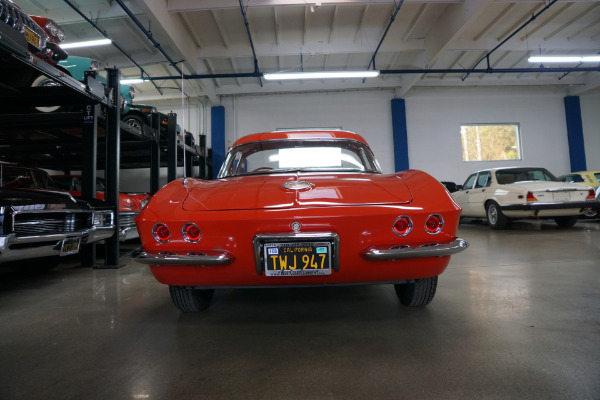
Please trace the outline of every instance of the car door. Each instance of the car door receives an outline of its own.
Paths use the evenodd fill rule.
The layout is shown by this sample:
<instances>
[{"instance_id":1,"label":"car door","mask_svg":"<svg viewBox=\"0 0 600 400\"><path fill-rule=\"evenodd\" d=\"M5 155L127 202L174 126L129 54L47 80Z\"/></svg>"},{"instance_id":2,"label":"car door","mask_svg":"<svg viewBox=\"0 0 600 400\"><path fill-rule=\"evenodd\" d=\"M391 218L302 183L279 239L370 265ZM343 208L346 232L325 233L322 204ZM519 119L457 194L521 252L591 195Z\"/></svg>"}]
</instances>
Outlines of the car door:
<instances>
[{"instance_id":1,"label":"car door","mask_svg":"<svg viewBox=\"0 0 600 400\"><path fill-rule=\"evenodd\" d=\"M485 201L488 197L489 193L488 194L489 187L491 184L491 175L489 171L483 171L478 173L478 174L473 187L469 192L469 210L471 216L480 217L484 217L486 214L485 205Z\"/></svg>"},{"instance_id":2,"label":"car door","mask_svg":"<svg viewBox=\"0 0 600 400\"><path fill-rule=\"evenodd\" d=\"M470 216L470 205L469 200L470 192L475 184L477 176L477 172L469 176L466 180L461 190L456 191L452 193L452 195L456 202L462 207L462 211L461 216Z\"/></svg>"}]
</instances>

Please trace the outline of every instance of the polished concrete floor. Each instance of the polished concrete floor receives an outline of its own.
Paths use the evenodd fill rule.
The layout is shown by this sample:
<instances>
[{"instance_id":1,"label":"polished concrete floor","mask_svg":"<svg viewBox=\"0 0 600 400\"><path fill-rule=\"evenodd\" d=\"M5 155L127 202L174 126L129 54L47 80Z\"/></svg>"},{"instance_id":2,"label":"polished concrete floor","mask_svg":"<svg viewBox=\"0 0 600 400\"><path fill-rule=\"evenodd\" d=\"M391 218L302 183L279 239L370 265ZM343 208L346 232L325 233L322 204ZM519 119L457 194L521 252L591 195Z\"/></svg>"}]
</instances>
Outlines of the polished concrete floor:
<instances>
[{"instance_id":1,"label":"polished concrete floor","mask_svg":"<svg viewBox=\"0 0 600 400\"><path fill-rule=\"evenodd\" d=\"M376 399L600 399L600 222L581 222L571 229L560 229L551 222L517 222L510 231L493 231L481 223L462 223L458 233L472 244L468 250L456 256L440 279L436 298L427 308L413 309L399 305L392 286L217 291L212 307L198 315L183 315L172 306L167 287L157 283L146 268L123 256L124 267L117 270L78 268L76 259L42 275L26 276L0 270L0 399Z\"/></svg>"}]
</instances>

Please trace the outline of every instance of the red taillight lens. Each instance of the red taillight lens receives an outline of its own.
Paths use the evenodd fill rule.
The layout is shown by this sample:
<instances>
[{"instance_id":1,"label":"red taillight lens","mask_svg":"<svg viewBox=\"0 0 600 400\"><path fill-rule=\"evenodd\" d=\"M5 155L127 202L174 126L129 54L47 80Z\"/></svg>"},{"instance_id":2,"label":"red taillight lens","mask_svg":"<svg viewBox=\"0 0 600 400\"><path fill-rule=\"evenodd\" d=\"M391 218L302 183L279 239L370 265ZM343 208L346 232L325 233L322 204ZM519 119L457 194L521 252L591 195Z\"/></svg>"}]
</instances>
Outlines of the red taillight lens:
<instances>
[{"instance_id":1,"label":"red taillight lens","mask_svg":"<svg viewBox=\"0 0 600 400\"><path fill-rule=\"evenodd\" d=\"M196 224L192 223L186 223L182 228L181 232L184 240L191 243L195 243L199 241L201 237L201 232L199 228Z\"/></svg>"},{"instance_id":2,"label":"red taillight lens","mask_svg":"<svg viewBox=\"0 0 600 400\"><path fill-rule=\"evenodd\" d=\"M595 199L595 191L592 189L590 189L588 195L586 199L593 199L591 200Z\"/></svg>"},{"instance_id":3,"label":"red taillight lens","mask_svg":"<svg viewBox=\"0 0 600 400\"><path fill-rule=\"evenodd\" d=\"M166 243L170 238L170 231L166 224L160 223L158 223L153 226L152 230L152 234L155 240L160 243Z\"/></svg>"},{"instance_id":4,"label":"red taillight lens","mask_svg":"<svg viewBox=\"0 0 600 400\"><path fill-rule=\"evenodd\" d=\"M538 199L534 196L532 192L528 192L527 195L527 201L538 201Z\"/></svg>"},{"instance_id":5,"label":"red taillight lens","mask_svg":"<svg viewBox=\"0 0 600 400\"><path fill-rule=\"evenodd\" d=\"M442 216L438 214L433 214L428 217L428 218L425 225L425 230L430 234L435 234L439 233L442 229L444 224L444 221Z\"/></svg>"},{"instance_id":6,"label":"red taillight lens","mask_svg":"<svg viewBox=\"0 0 600 400\"><path fill-rule=\"evenodd\" d=\"M406 216L399 216L395 221L393 225L393 231L396 235L401 236L405 236L411 232L413 227L413 223L410 217Z\"/></svg>"}]
</instances>

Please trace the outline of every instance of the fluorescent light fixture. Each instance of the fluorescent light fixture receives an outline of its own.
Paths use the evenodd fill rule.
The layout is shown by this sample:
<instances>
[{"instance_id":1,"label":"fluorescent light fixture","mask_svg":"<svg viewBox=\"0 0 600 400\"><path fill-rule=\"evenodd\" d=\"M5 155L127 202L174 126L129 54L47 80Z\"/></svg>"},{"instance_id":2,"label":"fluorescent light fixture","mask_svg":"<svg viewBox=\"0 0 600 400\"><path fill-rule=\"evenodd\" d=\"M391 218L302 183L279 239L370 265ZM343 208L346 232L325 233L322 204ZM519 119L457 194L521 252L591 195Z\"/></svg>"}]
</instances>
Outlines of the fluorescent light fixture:
<instances>
[{"instance_id":1,"label":"fluorescent light fixture","mask_svg":"<svg viewBox=\"0 0 600 400\"><path fill-rule=\"evenodd\" d=\"M60 47L63 49L68 49L86 47L98 46L111 44L113 42L109 39L100 39L98 40L84 41L80 42L66 43L61 44Z\"/></svg>"},{"instance_id":2,"label":"fluorescent light fixture","mask_svg":"<svg viewBox=\"0 0 600 400\"><path fill-rule=\"evenodd\" d=\"M125 79L121 79L120 82L122 84L134 84L146 82L148 80L145 80L141 78L127 78Z\"/></svg>"},{"instance_id":3,"label":"fluorescent light fixture","mask_svg":"<svg viewBox=\"0 0 600 400\"><path fill-rule=\"evenodd\" d=\"M532 63L575 63L596 62L600 62L600 55L584 56L558 55L553 56L532 56L528 58L528 61Z\"/></svg>"},{"instance_id":4,"label":"fluorescent light fixture","mask_svg":"<svg viewBox=\"0 0 600 400\"><path fill-rule=\"evenodd\" d=\"M262 77L266 80L294 80L317 79L363 78L375 77L379 76L379 71L373 70L368 70L366 71L342 71L320 72L306 72L284 73L265 73Z\"/></svg>"}]
</instances>

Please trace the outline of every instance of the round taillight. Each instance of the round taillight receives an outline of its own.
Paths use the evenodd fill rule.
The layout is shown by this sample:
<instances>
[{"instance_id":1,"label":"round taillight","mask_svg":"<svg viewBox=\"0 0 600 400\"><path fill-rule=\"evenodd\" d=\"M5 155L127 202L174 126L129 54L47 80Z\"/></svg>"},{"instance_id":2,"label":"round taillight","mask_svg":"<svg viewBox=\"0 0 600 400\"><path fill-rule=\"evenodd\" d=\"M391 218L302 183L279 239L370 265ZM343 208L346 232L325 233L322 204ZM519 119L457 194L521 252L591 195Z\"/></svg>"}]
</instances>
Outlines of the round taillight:
<instances>
[{"instance_id":1,"label":"round taillight","mask_svg":"<svg viewBox=\"0 0 600 400\"><path fill-rule=\"evenodd\" d=\"M182 228L181 230L182 234L184 240L191 243L195 243L199 241L201 237L201 232L199 228L196 224L192 223L186 223Z\"/></svg>"},{"instance_id":2,"label":"round taillight","mask_svg":"<svg viewBox=\"0 0 600 400\"><path fill-rule=\"evenodd\" d=\"M405 236L411 232L413 227L413 223L410 217L406 216L399 216L395 221L393 225L393 231L396 235L401 236Z\"/></svg>"},{"instance_id":3,"label":"round taillight","mask_svg":"<svg viewBox=\"0 0 600 400\"><path fill-rule=\"evenodd\" d=\"M170 231L166 224L161 223L157 223L153 226L152 230L152 234L155 240L159 243L166 243L170 238Z\"/></svg>"},{"instance_id":4,"label":"round taillight","mask_svg":"<svg viewBox=\"0 0 600 400\"><path fill-rule=\"evenodd\" d=\"M444 221L442 216L438 214L433 214L428 217L428 218L425 224L425 229L427 233L431 234L435 234L439 233L442 229L444 224Z\"/></svg>"}]
</instances>

